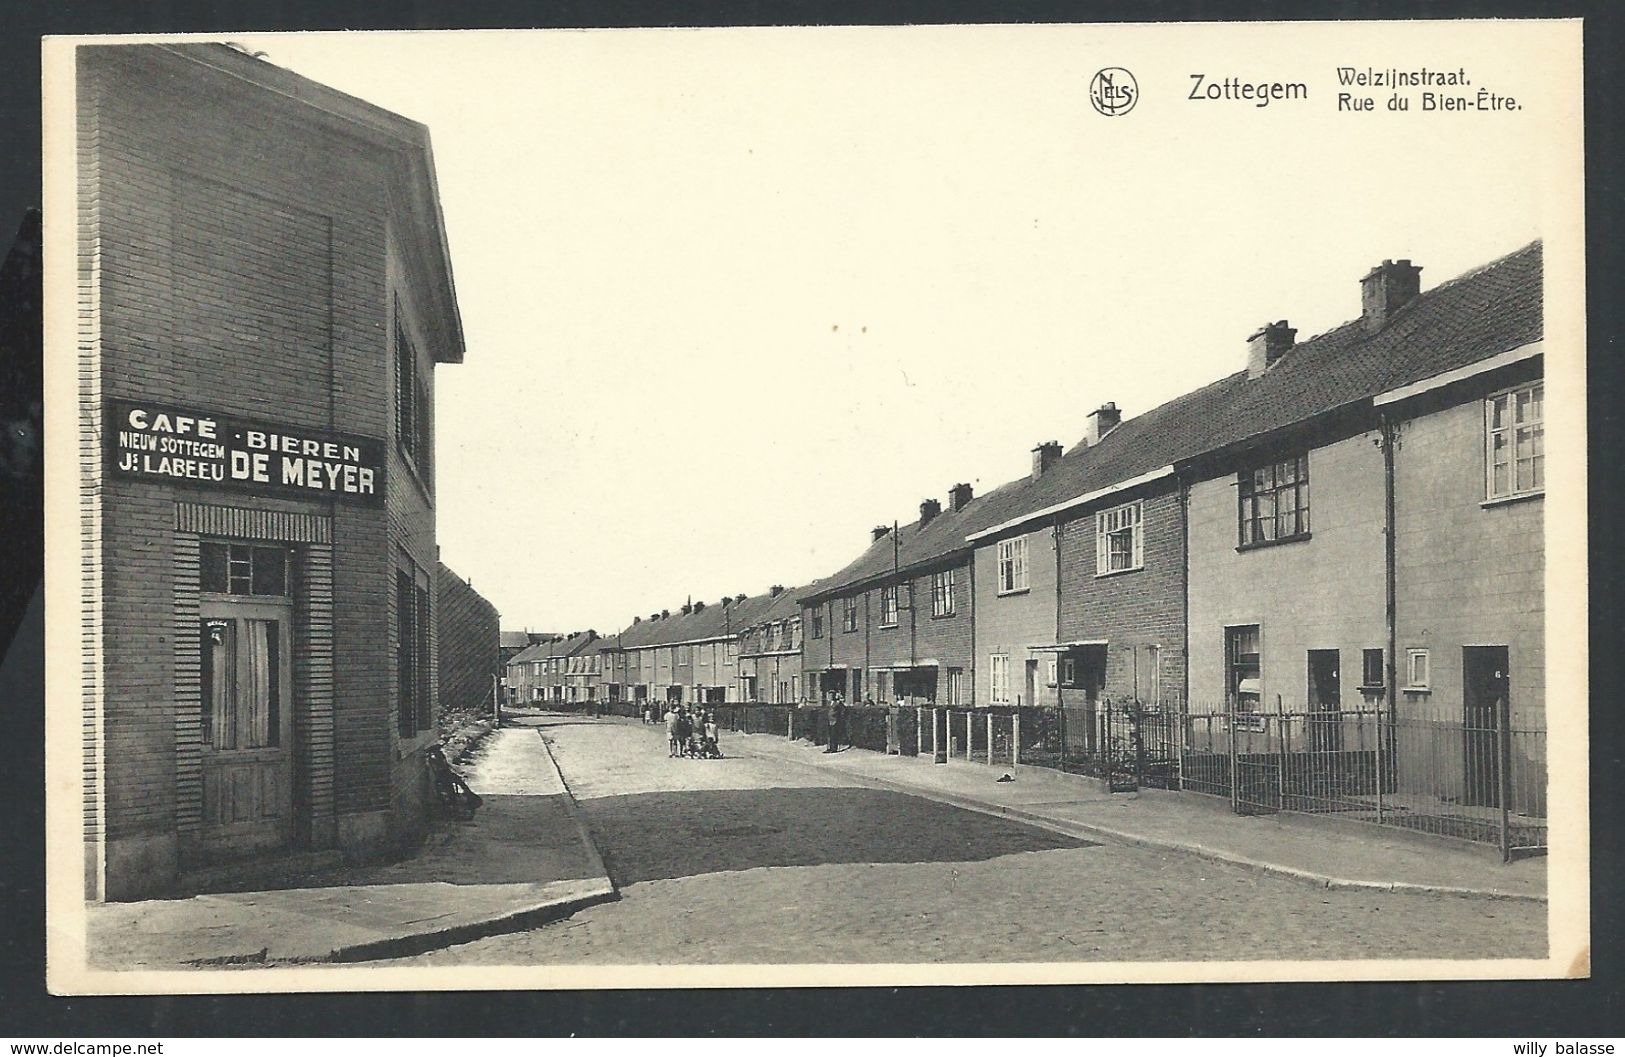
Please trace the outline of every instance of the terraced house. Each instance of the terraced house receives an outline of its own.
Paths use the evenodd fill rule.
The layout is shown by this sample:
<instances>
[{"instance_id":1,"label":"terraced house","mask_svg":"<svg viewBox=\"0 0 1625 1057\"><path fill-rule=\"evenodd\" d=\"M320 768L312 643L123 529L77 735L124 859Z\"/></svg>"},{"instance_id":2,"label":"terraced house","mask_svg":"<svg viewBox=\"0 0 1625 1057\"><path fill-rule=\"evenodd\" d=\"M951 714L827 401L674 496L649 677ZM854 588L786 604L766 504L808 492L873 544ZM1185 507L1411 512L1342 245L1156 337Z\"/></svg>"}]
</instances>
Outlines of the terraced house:
<instances>
[{"instance_id":1,"label":"terraced house","mask_svg":"<svg viewBox=\"0 0 1625 1057\"><path fill-rule=\"evenodd\" d=\"M798 591L776 586L769 591L770 604L742 633L739 646L739 699L743 701L777 704L795 703L801 701L802 659L802 622Z\"/></svg>"},{"instance_id":2,"label":"terraced house","mask_svg":"<svg viewBox=\"0 0 1625 1057\"><path fill-rule=\"evenodd\" d=\"M974 664L972 605L974 572L966 536L979 503L968 483L952 486L947 512L935 498L922 501L918 520L899 527L876 526L868 549L847 567L801 592L804 693L818 701L839 693L850 704L872 697L876 703L904 702L961 705L970 703Z\"/></svg>"}]
</instances>

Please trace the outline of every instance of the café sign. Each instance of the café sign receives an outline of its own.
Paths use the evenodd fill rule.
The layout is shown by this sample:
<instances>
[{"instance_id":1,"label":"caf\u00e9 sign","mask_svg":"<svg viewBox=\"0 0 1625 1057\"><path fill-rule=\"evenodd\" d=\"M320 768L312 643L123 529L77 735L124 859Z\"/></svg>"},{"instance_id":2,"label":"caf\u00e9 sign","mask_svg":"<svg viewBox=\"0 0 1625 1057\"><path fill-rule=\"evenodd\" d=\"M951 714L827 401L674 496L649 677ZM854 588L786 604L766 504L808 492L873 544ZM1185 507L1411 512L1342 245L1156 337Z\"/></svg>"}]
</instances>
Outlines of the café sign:
<instances>
[{"instance_id":1,"label":"caf\u00e9 sign","mask_svg":"<svg viewBox=\"0 0 1625 1057\"><path fill-rule=\"evenodd\" d=\"M107 451L112 471L119 476L161 483L243 490L284 497L333 499L377 505L383 501L384 445L378 439L276 424L152 402L115 400L108 405Z\"/></svg>"}]
</instances>

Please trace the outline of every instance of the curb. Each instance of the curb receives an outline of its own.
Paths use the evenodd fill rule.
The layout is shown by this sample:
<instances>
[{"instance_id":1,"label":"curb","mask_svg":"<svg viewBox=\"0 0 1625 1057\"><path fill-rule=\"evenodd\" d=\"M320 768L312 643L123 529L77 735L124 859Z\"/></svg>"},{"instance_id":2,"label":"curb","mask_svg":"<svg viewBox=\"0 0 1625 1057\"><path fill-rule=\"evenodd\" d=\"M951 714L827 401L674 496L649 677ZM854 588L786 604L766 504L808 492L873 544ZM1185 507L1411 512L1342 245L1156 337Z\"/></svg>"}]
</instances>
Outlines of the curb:
<instances>
[{"instance_id":1,"label":"curb","mask_svg":"<svg viewBox=\"0 0 1625 1057\"><path fill-rule=\"evenodd\" d=\"M538 727L536 731L561 786L565 792L571 818L576 824L580 838L592 862L608 889L609 894L606 898L619 899L618 890L609 874L605 863L588 826L572 789L556 759L551 741L543 733L544 728Z\"/></svg>"},{"instance_id":2,"label":"curb","mask_svg":"<svg viewBox=\"0 0 1625 1057\"><path fill-rule=\"evenodd\" d=\"M994 804L887 778L838 771L855 780L986 815L1009 818L1050 831L1079 838L1100 837L1136 847L1176 851L1254 871L1283 877L1324 889L1343 890L1363 890L1525 902L1547 903L1547 895L1467 887L1394 881L1370 881L1337 877L1243 856L1191 842L1144 836L1093 823L1057 819L1020 808ZM821 764L771 752L764 756L828 773L830 769Z\"/></svg>"}]
</instances>

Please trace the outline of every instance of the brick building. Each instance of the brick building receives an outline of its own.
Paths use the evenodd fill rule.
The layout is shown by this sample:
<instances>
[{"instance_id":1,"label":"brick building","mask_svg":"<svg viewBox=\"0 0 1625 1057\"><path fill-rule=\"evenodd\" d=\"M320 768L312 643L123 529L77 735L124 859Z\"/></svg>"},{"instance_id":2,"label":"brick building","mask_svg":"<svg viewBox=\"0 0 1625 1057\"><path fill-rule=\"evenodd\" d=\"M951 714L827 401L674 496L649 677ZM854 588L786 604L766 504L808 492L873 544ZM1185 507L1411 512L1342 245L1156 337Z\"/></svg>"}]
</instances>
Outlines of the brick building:
<instances>
[{"instance_id":1,"label":"brick building","mask_svg":"<svg viewBox=\"0 0 1625 1057\"><path fill-rule=\"evenodd\" d=\"M439 699L439 708L444 711L490 708L498 678L504 673L500 652L500 623L497 609L444 563L437 563L436 583Z\"/></svg>"},{"instance_id":2,"label":"brick building","mask_svg":"<svg viewBox=\"0 0 1625 1057\"><path fill-rule=\"evenodd\" d=\"M168 890L186 872L307 852L377 853L413 843L426 826L428 782L423 754L435 738L437 607L433 447L434 367L463 359L463 342L426 128L223 45L82 46L77 53L81 476L86 887L92 898L125 899Z\"/></svg>"},{"instance_id":3,"label":"brick building","mask_svg":"<svg viewBox=\"0 0 1625 1057\"><path fill-rule=\"evenodd\" d=\"M851 704L872 697L876 703L913 702L963 705L970 702L975 660L973 612L974 571L971 565L972 549L966 537L986 499L976 500L968 483L953 486L947 511L935 498L921 502L918 520L898 527L876 526L867 550L844 569L802 591L804 694L816 701L837 693Z\"/></svg>"},{"instance_id":4,"label":"brick building","mask_svg":"<svg viewBox=\"0 0 1625 1057\"><path fill-rule=\"evenodd\" d=\"M802 699L802 644L803 630L800 605L797 599L801 591L776 586L769 590L767 606L752 619L739 638L738 653L740 667L738 699L742 701L778 704L796 703Z\"/></svg>"}]
</instances>

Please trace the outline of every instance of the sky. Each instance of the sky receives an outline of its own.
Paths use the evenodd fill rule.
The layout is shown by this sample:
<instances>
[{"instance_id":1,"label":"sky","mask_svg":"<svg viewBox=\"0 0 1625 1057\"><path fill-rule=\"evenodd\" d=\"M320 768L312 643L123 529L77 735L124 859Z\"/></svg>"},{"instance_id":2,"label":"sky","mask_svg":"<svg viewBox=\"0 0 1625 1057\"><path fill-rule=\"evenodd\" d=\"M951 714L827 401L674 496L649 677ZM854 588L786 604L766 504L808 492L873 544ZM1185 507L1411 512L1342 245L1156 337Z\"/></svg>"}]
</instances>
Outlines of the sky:
<instances>
[{"instance_id":1,"label":"sky","mask_svg":"<svg viewBox=\"0 0 1625 1057\"><path fill-rule=\"evenodd\" d=\"M1580 187L1553 138L1578 118L1577 85L1550 72L1568 40L1561 26L1485 24L1003 27L244 35L234 38L275 63L428 125L467 348L466 362L437 368L437 528L443 559L499 608L504 629L612 631L651 611L828 576L862 552L873 525L917 518L919 503L964 480L980 494L1027 472L1036 443L1081 438L1088 412L1111 400L1129 417L1243 366L1245 338L1267 320L1289 319L1301 341L1359 315L1358 279L1383 258L1415 260L1425 289L1550 234L1559 206ZM1338 112L1336 66L1465 69L1473 85L1518 98L1521 109L1457 114L1387 111L1388 90L1373 90L1375 113ZM1192 76L1306 84L1301 101L1189 100ZM1089 100L1091 77L1108 65L1132 70L1141 91L1133 111L1107 118Z\"/></svg>"}]
</instances>

